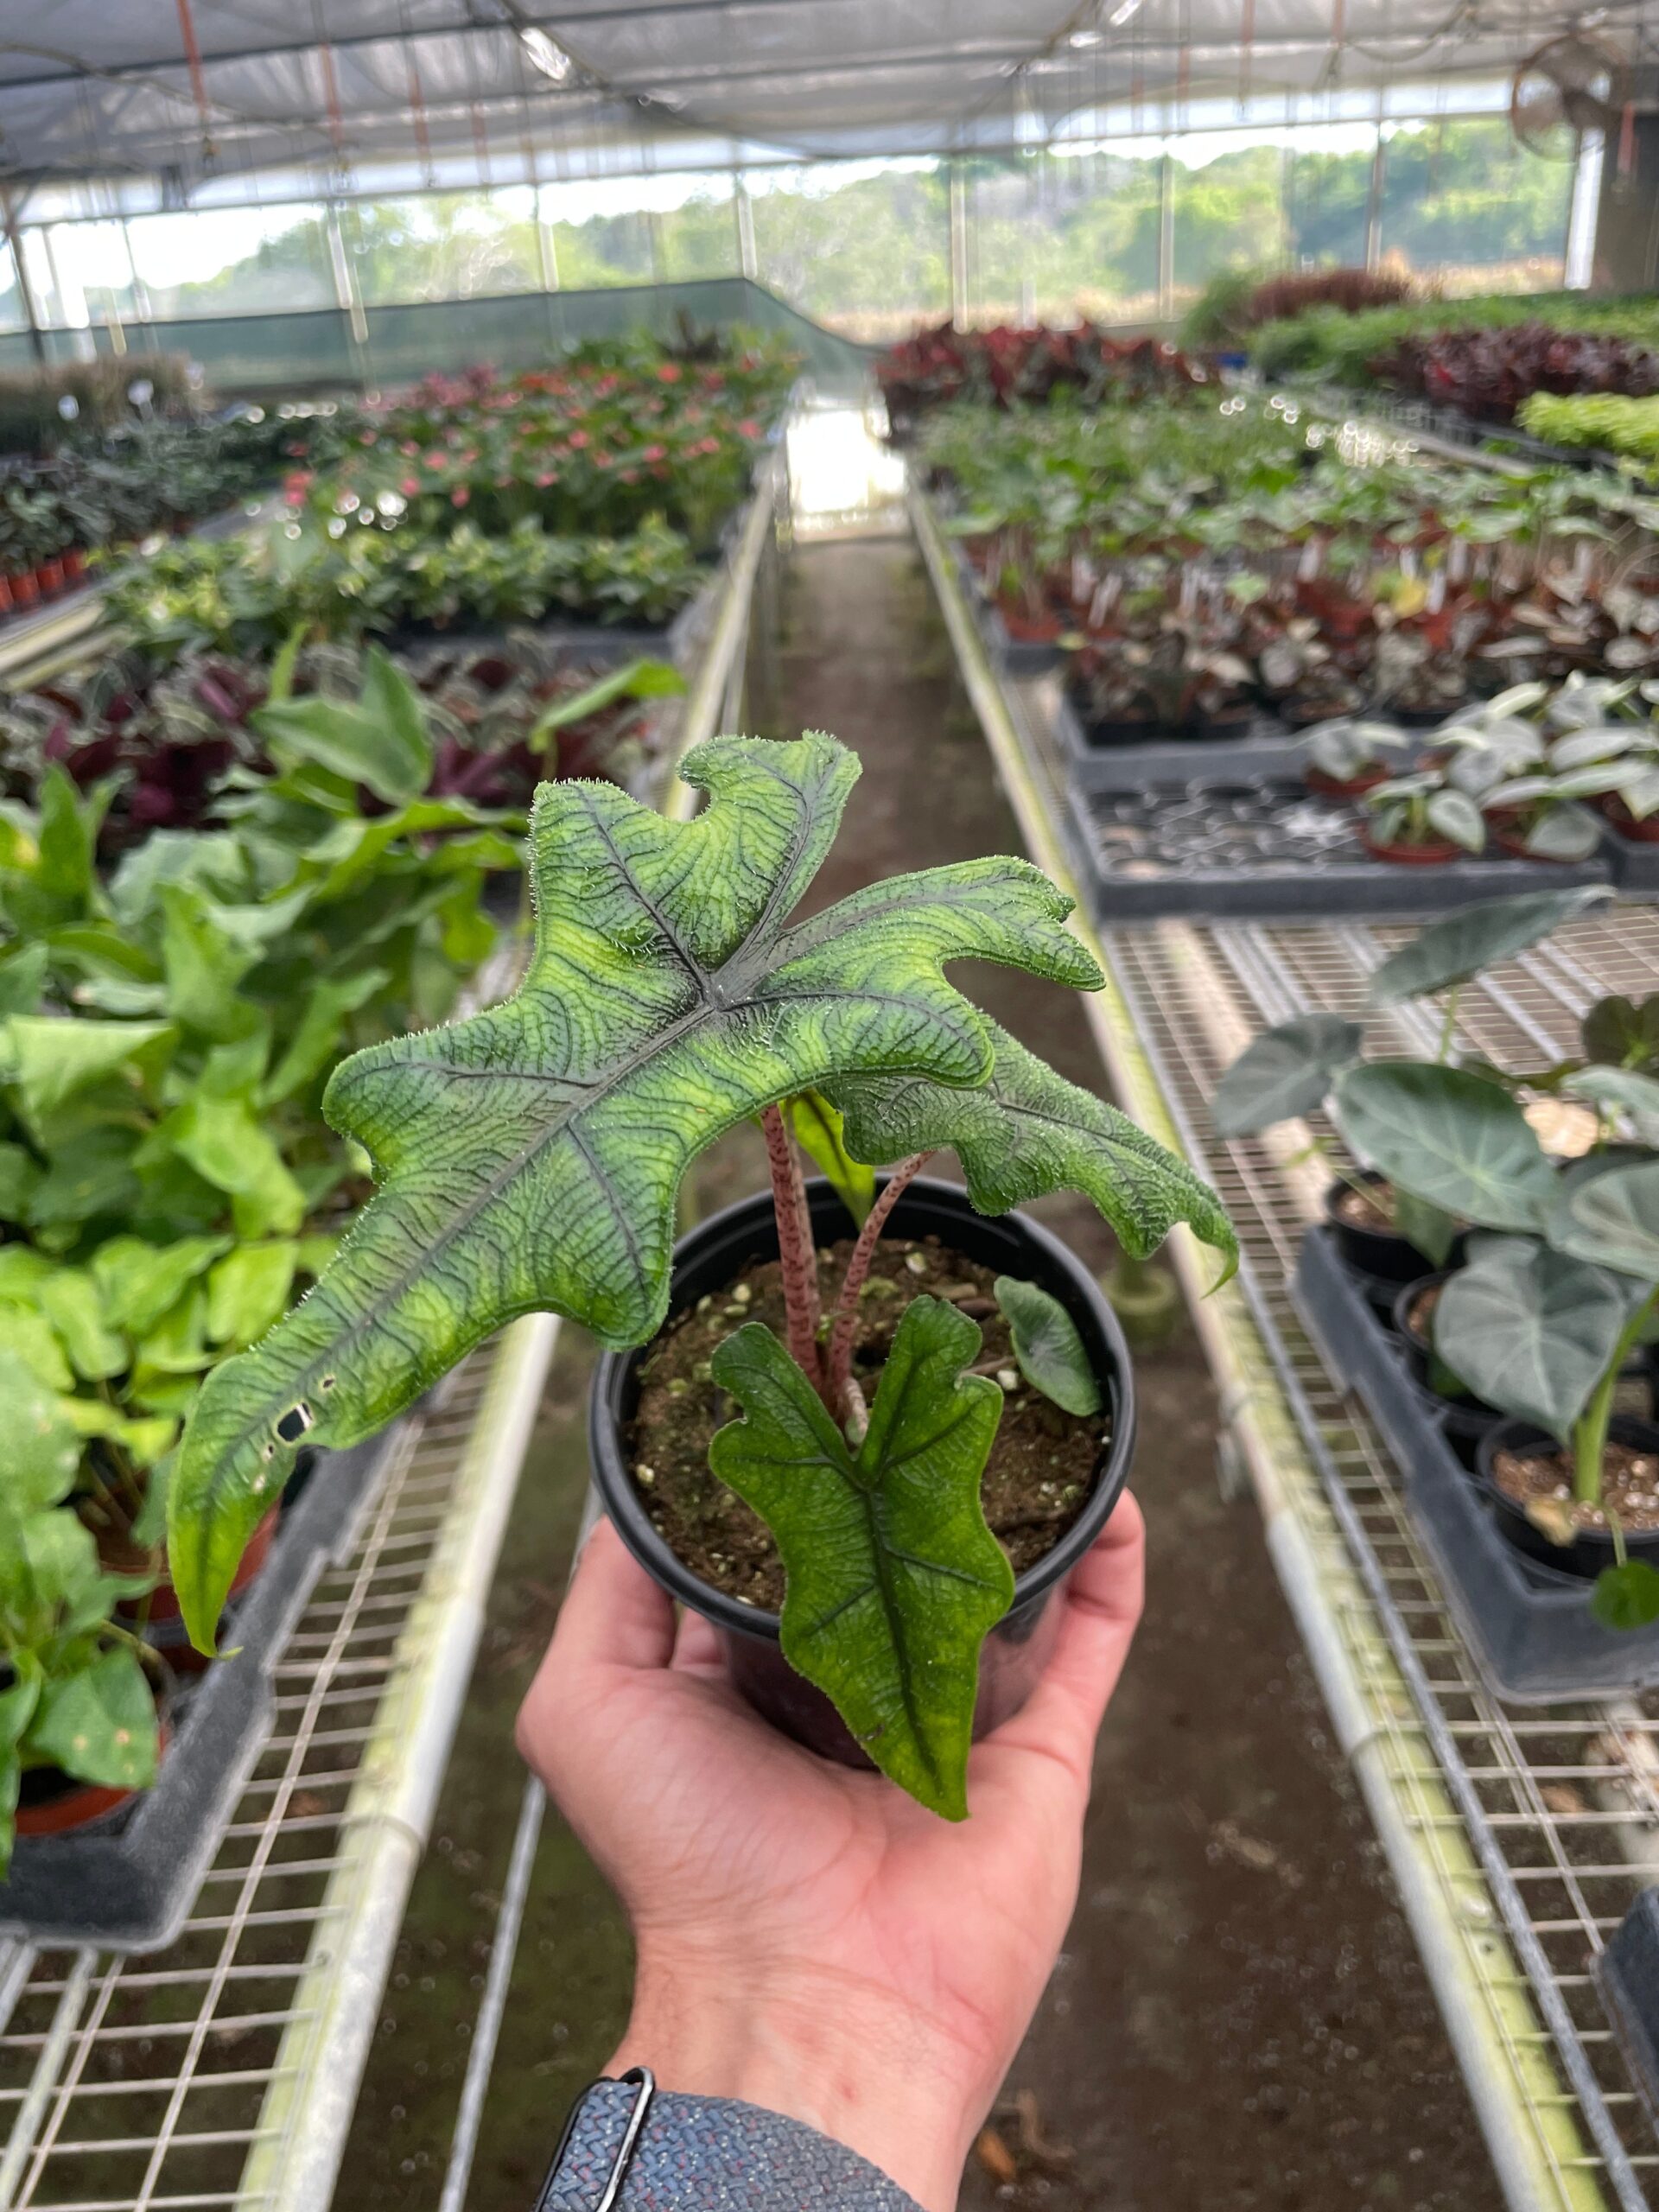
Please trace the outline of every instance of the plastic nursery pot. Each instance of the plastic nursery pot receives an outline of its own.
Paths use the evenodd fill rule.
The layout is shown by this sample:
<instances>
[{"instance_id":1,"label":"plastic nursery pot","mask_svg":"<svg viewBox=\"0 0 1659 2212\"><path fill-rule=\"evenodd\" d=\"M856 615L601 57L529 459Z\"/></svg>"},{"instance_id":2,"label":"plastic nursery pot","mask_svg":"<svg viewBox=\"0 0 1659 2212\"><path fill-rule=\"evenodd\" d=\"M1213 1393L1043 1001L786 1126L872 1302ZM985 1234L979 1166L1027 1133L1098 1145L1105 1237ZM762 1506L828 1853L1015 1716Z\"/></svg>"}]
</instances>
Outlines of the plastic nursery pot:
<instances>
[{"instance_id":1,"label":"plastic nursery pot","mask_svg":"<svg viewBox=\"0 0 1659 2212\"><path fill-rule=\"evenodd\" d=\"M1409 707L1390 702L1379 702L1376 711L1402 728L1417 729L1430 729L1440 728L1459 706L1466 703L1466 698L1454 705L1427 707Z\"/></svg>"},{"instance_id":2,"label":"plastic nursery pot","mask_svg":"<svg viewBox=\"0 0 1659 2212\"><path fill-rule=\"evenodd\" d=\"M1308 789L1318 796L1341 800L1357 798L1389 780L1395 772L1382 767L1369 769L1352 778L1340 779L1315 766L1309 766L1304 771L1305 781Z\"/></svg>"},{"instance_id":3,"label":"plastic nursery pot","mask_svg":"<svg viewBox=\"0 0 1659 2212\"><path fill-rule=\"evenodd\" d=\"M21 1778L15 1831L20 1836L45 1837L70 1834L100 1821L138 1793L130 1788L95 1784L80 1781L55 1768L26 1769ZM160 1751L164 1753L170 1732L165 1714L160 1724Z\"/></svg>"},{"instance_id":4,"label":"plastic nursery pot","mask_svg":"<svg viewBox=\"0 0 1659 2212\"><path fill-rule=\"evenodd\" d=\"M1608 793L1601 799L1601 809L1605 817L1622 838L1635 842L1659 843L1659 816L1649 816L1639 819L1633 816L1621 797L1616 793Z\"/></svg>"},{"instance_id":5,"label":"plastic nursery pot","mask_svg":"<svg viewBox=\"0 0 1659 2212\"><path fill-rule=\"evenodd\" d=\"M39 602L39 585L33 572L16 572L10 580L13 606L21 608L31 607Z\"/></svg>"},{"instance_id":6,"label":"plastic nursery pot","mask_svg":"<svg viewBox=\"0 0 1659 2212\"><path fill-rule=\"evenodd\" d=\"M1323 1217L1332 1230L1338 1251L1345 1264L1357 1274L1394 1285L1386 1304L1392 1307L1399 1285L1414 1286L1432 1271L1433 1262L1399 1230L1390 1226L1379 1228L1352 1218L1344 1207L1353 1204L1358 1189L1385 1187L1388 1179L1376 1170L1364 1170L1348 1179L1338 1179L1326 1187L1322 1204Z\"/></svg>"},{"instance_id":7,"label":"plastic nursery pot","mask_svg":"<svg viewBox=\"0 0 1659 2212\"><path fill-rule=\"evenodd\" d=\"M12 579L9 575L0 574L0 613L10 612L14 605Z\"/></svg>"},{"instance_id":8,"label":"plastic nursery pot","mask_svg":"<svg viewBox=\"0 0 1659 2212\"><path fill-rule=\"evenodd\" d=\"M1442 866L1464 856L1463 849L1450 840L1430 840L1417 843L1400 842L1384 844L1376 840L1369 826L1362 826L1358 834L1364 849L1374 858L1398 866Z\"/></svg>"},{"instance_id":9,"label":"plastic nursery pot","mask_svg":"<svg viewBox=\"0 0 1659 2212\"><path fill-rule=\"evenodd\" d=\"M1452 1395L1437 1389L1432 1376L1433 1345L1414 1319L1414 1309L1423 1293L1442 1287L1457 1270L1450 1268L1424 1276L1398 1292L1390 1318L1402 1346L1408 1371L1431 1406L1457 1459L1465 1469L1474 1471L1484 1440L1506 1416L1465 1390Z\"/></svg>"},{"instance_id":10,"label":"plastic nursery pot","mask_svg":"<svg viewBox=\"0 0 1659 2212\"><path fill-rule=\"evenodd\" d=\"M73 584L79 582L85 575L86 565L86 555L82 548L72 548L62 556L62 567L66 582Z\"/></svg>"},{"instance_id":11,"label":"plastic nursery pot","mask_svg":"<svg viewBox=\"0 0 1659 2212\"><path fill-rule=\"evenodd\" d=\"M37 574L41 592L43 598L54 596L64 589L65 577L64 565L60 557L54 556L40 564Z\"/></svg>"},{"instance_id":12,"label":"plastic nursery pot","mask_svg":"<svg viewBox=\"0 0 1659 2212\"><path fill-rule=\"evenodd\" d=\"M974 1734L981 1738L1021 1709L1040 1676L1058 1632L1059 1613L1050 1603L1101 1532L1123 1487L1133 1455L1136 1416L1130 1355L1118 1321L1090 1274L1059 1240L1017 1211L993 1218L976 1214L958 1186L918 1176L895 1205L884 1233L900 1239L933 1236L963 1257L1041 1286L1065 1306L1083 1337L1111 1421L1089 1497L1077 1522L1042 1560L1017 1577L1012 1609L990 1631L982 1648ZM677 1557L652 1524L630 1478L624 1433L639 1400L639 1373L650 1346L600 1357L589 1398L589 1445L594 1477L610 1518L634 1556L661 1586L715 1626L733 1682L754 1709L779 1730L822 1755L859 1768L871 1765L828 1698L793 1671L781 1655L779 1618L709 1586ZM779 1249L770 1192L724 1208L678 1242L676 1249L670 1309L675 1313L731 1282L747 1262L776 1259ZM830 1187L817 1179L807 1185L815 1234L821 1244L853 1234L853 1224Z\"/></svg>"},{"instance_id":13,"label":"plastic nursery pot","mask_svg":"<svg viewBox=\"0 0 1659 2212\"><path fill-rule=\"evenodd\" d=\"M1521 1504L1499 1486L1493 1471L1498 1453L1510 1452L1523 1459L1559 1454L1563 1449L1558 1439L1525 1421L1510 1420L1495 1426L1482 1441L1476 1471L1501 1534L1515 1548L1540 1564L1577 1579L1590 1580L1616 1564L1617 1555L1611 1532L1604 1529L1581 1529L1567 1544L1555 1545L1528 1517ZM1659 1458L1659 1424L1616 1414L1609 1424L1609 1440ZM1626 1554L1659 1567L1659 1529L1625 1529L1623 1532Z\"/></svg>"}]
</instances>

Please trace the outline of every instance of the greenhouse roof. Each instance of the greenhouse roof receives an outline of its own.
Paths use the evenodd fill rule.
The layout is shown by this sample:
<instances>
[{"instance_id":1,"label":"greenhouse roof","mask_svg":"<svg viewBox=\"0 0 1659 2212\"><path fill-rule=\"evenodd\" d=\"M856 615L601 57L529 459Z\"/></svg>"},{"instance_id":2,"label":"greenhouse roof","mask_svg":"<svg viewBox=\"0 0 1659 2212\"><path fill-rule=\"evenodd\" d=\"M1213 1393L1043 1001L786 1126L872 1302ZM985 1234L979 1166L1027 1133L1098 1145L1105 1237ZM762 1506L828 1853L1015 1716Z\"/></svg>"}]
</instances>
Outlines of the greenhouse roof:
<instances>
[{"instance_id":1,"label":"greenhouse roof","mask_svg":"<svg viewBox=\"0 0 1659 2212\"><path fill-rule=\"evenodd\" d=\"M23 38L0 39L0 173L22 184L99 178L116 188L116 203L181 206L226 193L231 177L301 170L340 181L404 164L416 181L495 181L540 173L587 175L709 164L711 141L726 161L1009 149L1106 134L1130 113L1147 129L1180 127L1187 104L1227 100L1241 118L1274 102L1285 120L1321 121L1399 82L1495 81L1577 11L1560 6L1520 11L1432 0L569 0L553 13L511 0L41 0ZM1610 13L1633 34L1646 0Z\"/></svg>"}]
</instances>

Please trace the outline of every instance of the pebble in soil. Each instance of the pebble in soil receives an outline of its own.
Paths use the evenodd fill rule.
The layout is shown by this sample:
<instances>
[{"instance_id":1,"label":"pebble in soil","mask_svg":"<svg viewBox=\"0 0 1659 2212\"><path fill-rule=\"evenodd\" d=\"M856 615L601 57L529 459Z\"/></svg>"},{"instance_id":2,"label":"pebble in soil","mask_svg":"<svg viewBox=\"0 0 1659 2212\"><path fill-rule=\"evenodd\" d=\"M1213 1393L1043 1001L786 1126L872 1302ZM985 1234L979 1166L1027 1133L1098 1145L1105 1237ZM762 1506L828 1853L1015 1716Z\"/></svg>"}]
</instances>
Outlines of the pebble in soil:
<instances>
[{"instance_id":1,"label":"pebble in soil","mask_svg":"<svg viewBox=\"0 0 1659 2212\"><path fill-rule=\"evenodd\" d=\"M763 1321L783 1338L785 1319L779 1263L751 1262L725 1291L707 1295L669 1323L642 1364L639 1402L627 1435L632 1478L653 1525L678 1556L709 1584L745 1602L774 1612L782 1604L785 1576L773 1539L761 1519L714 1475L708 1464L709 1440L741 1410L713 1382L709 1366L717 1346L748 1320ZM1018 1370L1007 1325L993 1296L994 1274L929 1238L880 1241L860 1303L853 1371L869 1402L899 1318L918 1293L949 1300L979 1325L984 1339L974 1365L994 1375L1005 1391L1003 1414L981 1485L985 1516L1018 1574L1039 1561L1075 1522L1092 1488L1109 1433L1109 1418L1068 1415L1031 1386ZM821 1291L827 1311L839 1288L853 1243L844 1240L817 1255Z\"/></svg>"}]
</instances>

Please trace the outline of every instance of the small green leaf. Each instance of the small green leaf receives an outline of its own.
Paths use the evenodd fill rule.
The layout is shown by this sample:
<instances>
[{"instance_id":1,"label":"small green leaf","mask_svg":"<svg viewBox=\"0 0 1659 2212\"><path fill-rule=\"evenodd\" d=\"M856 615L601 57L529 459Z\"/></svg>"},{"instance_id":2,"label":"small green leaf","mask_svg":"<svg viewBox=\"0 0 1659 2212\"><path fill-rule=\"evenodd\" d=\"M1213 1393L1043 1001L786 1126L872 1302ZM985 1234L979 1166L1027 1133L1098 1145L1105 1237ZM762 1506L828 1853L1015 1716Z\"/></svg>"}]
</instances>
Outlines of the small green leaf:
<instances>
[{"instance_id":1,"label":"small green leaf","mask_svg":"<svg viewBox=\"0 0 1659 2212\"><path fill-rule=\"evenodd\" d=\"M1623 1563L1604 1569L1596 1580L1590 1602L1592 1617L1603 1626L1616 1631L1630 1631L1659 1622L1659 1572L1643 1560L1626 1559Z\"/></svg>"},{"instance_id":2,"label":"small green leaf","mask_svg":"<svg viewBox=\"0 0 1659 2212\"><path fill-rule=\"evenodd\" d=\"M155 1781L158 1756L158 1731L154 1699L139 1661L131 1650L106 1650L80 1672L46 1682L25 1738L29 1751L81 1781L111 1788L143 1789Z\"/></svg>"},{"instance_id":3,"label":"small green leaf","mask_svg":"<svg viewBox=\"0 0 1659 2212\"><path fill-rule=\"evenodd\" d=\"M1314 1013L1286 1021L1256 1038L1220 1077L1211 1105L1217 1133L1227 1138L1256 1134L1275 1123L1313 1112L1322 1105L1340 1071L1358 1058L1363 1039L1363 1025L1328 1013Z\"/></svg>"},{"instance_id":4,"label":"small green leaf","mask_svg":"<svg viewBox=\"0 0 1659 2212\"><path fill-rule=\"evenodd\" d=\"M128 1362L127 1347L122 1335L109 1325L101 1295L94 1278L86 1270L67 1268L56 1270L41 1281L38 1294L42 1312L63 1344L78 1374L89 1381L106 1380L122 1373Z\"/></svg>"},{"instance_id":5,"label":"small green leaf","mask_svg":"<svg viewBox=\"0 0 1659 2212\"><path fill-rule=\"evenodd\" d=\"M0 1306L0 1351L21 1362L41 1384L57 1393L67 1393L74 1388L75 1376L58 1336L42 1313L10 1304Z\"/></svg>"},{"instance_id":6,"label":"small green leaf","mask_svg":"<svg viewBox=\"0 0 1659 2212\"><path fill-rule=\"evenodd\" d=\"M207 1335L213 1343L242 1348L257 1341L279 1319L289 1304L300 1247L292 1240L241 1245L214 1264L207 1277Z\"/></svg>"},{"instance_id":7,"label":"small green leaf","mask_svg":"<svg viewBox=\"0 0 1659 2212\"><path fill-rule=\"evenodd\" d=\"M995 1298L1009 1325L1015 1357L1022 1373L1033 1387L1066 1412L1083 1418L1100 1412L1103 1401L1093 1368L1076 1324L1059 1300L1034 1283L1002 1275L995 1280Z\"/></svg>"},{"instance_id":8,"label":"small green leaf","mask_svg":"<svg viewBox=\"0 0 1659 2212\"><path fill-rule=\"evenodd\" d=\"M1587 1100L1601 1112L1621 1111L1627 1115L1637 1138L1645 1144L1659 1144L1659 1079L1629 1068L1596 1065L1564 1076L1559 1085L1561 1095Z\"/></svg>"},{"instance_id":9,"label":"small green leaf","mask_svg":"<svg viewBox=\"0 0 1659 2212\"><path fill-rule=\"evenodd\" d=\"M137 1338L148 1334L176 1302L186 1287L232 1246L227 1236L203 1236L181 1239L165 1246L156 1246L135 1236L124 1236L107 1241L92 1255L91 1270L101 1293L109 1325Z\"/></svg>"},{"instance_id":10,"label":"small green leaf","mask_svg":"<svg viewBox=\"0 0 1659 2212\"><path fill-rule=\"evenodd\" d=\"M182 1107L170 1126L173 1148L202 1179L231 1197L238 1234L251 1238L296 1232L306 1212L303 1193L286 1166L272 1135L243 1099L199 1092Z\"/></svg>"},{"instance_id":11,"label":"small green leaf","mask_svg":"<svg viewBox=\"0 0 1659 2212\"><path fill-rule=\"evenodd\" d=\"M1566 921L1611 894L1604 887L1586 887L1530 893L1494 900L1460 910L1424 928L1416 938L1388 957L1372 975L1370 995L1373 1004L1386 1005L1456 988L1486 969L1546 938Z\"/></svg>"},{"instance_id":12,"label":"small green leaf","mask_svg":"<svg viewBox=\"0 0 1659 2212\"><path fill-rule=\"evenodd\" d=\"M1659 1074L1659 993L1638 1001L1616 995L1598 1001L1584 1017L1581 1026L1581 1039L1586 1058L1602 1065Z\"/></svg>"},{"instance_id":13,"label":"small green leaf","mask_svg":"<svg viewBox=\"0 0 1659 2212\"><path fill-rule=\"evenodd\" d=\"M7 1513L22 1516L54 1507L70 1492L81 1459L81 1440L65 1416L55 1393L25 1359L0 1342L0 1408L3 1408L5 1435L3 1483L0 1487L0 1523Z\"/></svg>"},{"instance_id":14,"label":"small green leaf","mask_svg":"<svg viewBox=\"0 0 1659 2212\"><path fill-rule=\"evenodd\" d=\"M1494 1230L1525 1230L1540 1226L1556 1194L1555 1177L1517 1103L1499 1086L1467 1071L1414 1061L1376 1061L1351 1069L1339 1079L1335 1096L1339 1119L1351 1146L1395 1185L1470 1223Z\"/></svg>"},{"instance_id":15,"label":"small green leaf","mask_svg":"<svg viewBox=\"0 0 1659 2212\"><path fill-rule=\"evenodd\" d=\"M684 677L670 664L656 659L637 658L604 676L578 693L550 704L533 725L525 741L531 751L542 751L558 730L581 721L622 696L646 697L680 695L686 690Z\"/></svg>"},{"instance_id":16,"label":"small green leaf","mask_svg":"<svg viewBox=\"0 0 1659 2212\"><path fill-rule=\"evenodd\" d=\"M10 1049L10 1080L16 1085L24 1115L35 1132L50 1135L53 1118L67 1102L90 1085L116 1076L127 1075L137 1084L152 1078L176 1041L177 1032L168 1023L12 1016L0 1030Z\"/></svg>"},{"instance_id":17,"label":"small green leaf","mask_svg":"<svg viewBox=\"0 0 1659 2212\"><path fill-rule=\"evenodd\" d=\"M430 779L433 755L420 694L382 649L372 646L367 656L362 694L357 702L317 695L271 700L249 719L275 759L286 766L308 761L366 788L388 804L403 805L418 798Z\"/></svg>"},{"instance_id":18,"label":"small green leaf","mask_svg":"<svg viewBox=\"0 0 1659 2212\"><path fill-rule=\"evenodd\" d=\"M781 1642L788 1662L832 1699L853 1734L883 1772L931 1809L951 1820L966 1817L965 1774L983 1637L1013 1602L1013 1570L984 1522L978 1488L1000 1419L1002 1395L994 1382L963 1374L982 1341L977 1326L944 1301L918 1296L902 1316L856 1456L783 1345L763 1324L749 1324L718 1348L713 1379L744 1408L746 1417L716 1433L709 1454L715 1472L761 1515L776 1538L787 1577Z\"/></svg>"},{"instance_id":19,"label":"small green leaf","mask_svg":"<svg viewBox=\"0 0 1659 2212\"><path fill-rule=\"evenodd\" d=\"M875 1170L853 1159L845 1147L841 1113L819 1092L809 1090L784 1101L782 1112L791 1132L831 1185L855 1223L861 1228L874 1202Z\"/></svg>"}]
</instances>

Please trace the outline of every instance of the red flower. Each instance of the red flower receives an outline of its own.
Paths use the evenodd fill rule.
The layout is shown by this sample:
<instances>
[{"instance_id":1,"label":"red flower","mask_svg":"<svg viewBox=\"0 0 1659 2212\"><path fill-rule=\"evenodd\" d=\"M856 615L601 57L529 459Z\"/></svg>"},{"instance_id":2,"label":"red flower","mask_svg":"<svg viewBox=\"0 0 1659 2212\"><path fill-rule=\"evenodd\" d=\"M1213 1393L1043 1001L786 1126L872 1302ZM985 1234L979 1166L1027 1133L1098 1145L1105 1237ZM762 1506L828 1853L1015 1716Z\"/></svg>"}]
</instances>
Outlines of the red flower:
<instances>
[{"instance_id":1,"label":"red flower","mask_svg":"<svg viewBox=\"0 0 1659 2212\"><path fill-rule=\"evenodd\" d=\"M418 480L412 475L406 475L400 481L399 488L404 498L414 498L421 493L422 486Z\"/></svg>"},{"instance_id":2,"label":"red flower","mask_svg":"<svg viewBox=\"0 0 1659 2212\"><path fill-rule=\"evenodd\" d=\"M450 496L453 505L457 508L466 507L470 499L470 490L466 485L460 485L453 489Z\"/></svg>"},{"instance_id":3,"label":"red flower","mask_svg":"<svg viewBox=\"0 0 1659 2212\"><path fill-rule=\"evenodd\" d=\"M568 442L570 448L578 451L584 448L590 443L588 433L584 430L578 429L571 433Z\"/></svg>"},{"instance_id":4,"label":"red flower","mask_svg":"<svg viewBox=\"0 0 1659 2212\"><path fill-rule=\"evenodd\" d=\"M657 372L659 379L664 383L673 384L681 381L683 372L677 363L666 362L660 365Z\"/></svg>"},{"instance_id":5,"label":"red flower","mask_svg":"<svg viewBox=\"0 0 1659 2212\"><path fill-rule=\"evenodd\" d=\"M643 449L640 457L644 462L652 463L664 460L667 449L660 444L652 444Z\"/></svg>"}]
</instances>

